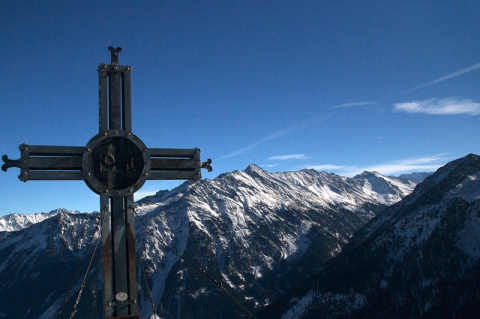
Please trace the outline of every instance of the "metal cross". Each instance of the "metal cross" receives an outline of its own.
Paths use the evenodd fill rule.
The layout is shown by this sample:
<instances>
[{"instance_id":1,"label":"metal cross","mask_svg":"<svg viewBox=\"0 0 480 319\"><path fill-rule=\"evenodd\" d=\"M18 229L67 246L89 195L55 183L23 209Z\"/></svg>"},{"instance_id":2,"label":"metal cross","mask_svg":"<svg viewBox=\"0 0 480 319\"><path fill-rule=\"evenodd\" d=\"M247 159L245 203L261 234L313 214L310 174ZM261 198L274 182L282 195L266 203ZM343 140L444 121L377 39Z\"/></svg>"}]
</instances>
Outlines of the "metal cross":
<instances>
[{"instance_id":1,"label":"metal cross","mask_svg":"<svg viewBox=\"0 0 480 319\"><path fill-rule=\"evenodd\" d=\"M98 69L99 79L99 133L90 140L85 147L31 145L21 144L19 148L21 154L20 159L11 160L4 154L2 169L4 171L11 167L20 167L19 179L25 182L29 180L84 180L91 190L100 195L100 210L103 223L101 236L102 240L103 302L104 318L138 319L138 297L136 273L134 218L132 207L134 200L134 193L148 180L196 180L201 178L201 167L212 171L210 158L205 162L200 162L200 149L179 149L147 148L143 142L132 133L131 108L131 87L130 78L131 66L118 66L118 55L122 48L108 47L111 54L111 65L100 64Z\"/></svg>"}]
</instances>

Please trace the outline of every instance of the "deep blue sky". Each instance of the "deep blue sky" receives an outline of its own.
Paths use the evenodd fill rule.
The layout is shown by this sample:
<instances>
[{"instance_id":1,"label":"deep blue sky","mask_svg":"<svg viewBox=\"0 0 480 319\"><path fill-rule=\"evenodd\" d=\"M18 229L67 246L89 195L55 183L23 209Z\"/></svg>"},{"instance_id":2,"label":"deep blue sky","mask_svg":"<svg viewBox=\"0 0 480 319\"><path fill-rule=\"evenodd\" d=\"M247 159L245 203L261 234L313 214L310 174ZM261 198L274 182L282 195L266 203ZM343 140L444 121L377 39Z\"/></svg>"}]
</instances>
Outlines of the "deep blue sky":
<instances>
[{"instance_id":1,"label":"deep blue sky","mask_svg":"<svg viewBox=\"0 0 480 319\"><path fill-rule=\"evenodd\" d=\"M18 144L84 146L98 131L98 64L111 62L107 46L121 46L120 64L132 66L133 131L148 147L185 148L201 147L203 159L212 158L214 171L202 175L211 179L225 172L244 169L252 162L271 172L313 168L350 176L369 169L391 176L414 171L432 171L449 161L470 153L480 154L480 1L135 1L1 1L0 38L1 87L0 102L0 155L19 158ZM0 214L47 212L58 207L89 212L98 209L98 198L80 181L67 182L17 181L18 169L11 169L6 173L0 171ZM176 182L147 181L136 197L180 184Z\"/></svg>"}]
</instances>

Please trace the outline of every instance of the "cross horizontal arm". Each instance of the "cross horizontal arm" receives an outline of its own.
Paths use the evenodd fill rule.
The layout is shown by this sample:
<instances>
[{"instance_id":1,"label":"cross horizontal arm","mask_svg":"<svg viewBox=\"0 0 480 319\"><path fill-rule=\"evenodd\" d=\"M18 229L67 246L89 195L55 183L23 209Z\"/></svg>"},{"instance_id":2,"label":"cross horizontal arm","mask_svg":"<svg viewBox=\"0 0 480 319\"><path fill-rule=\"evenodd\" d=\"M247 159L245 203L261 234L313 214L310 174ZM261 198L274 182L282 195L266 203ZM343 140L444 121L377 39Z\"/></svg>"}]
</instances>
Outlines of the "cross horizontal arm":
<instances>
[{"instance_id":1,"label":"cross horizontal arm","mask_svg":"<svg viewBox=\"0 0 480 319\"><path fill-rule=\"evenodd\" d=\"M149 149L151 164L150 172L148 178L150 180L196 180L201 178L200 168L208 168L200 159L200 151L198 148L192 149L175 149L153 148Z\"/></svg>"},{"instance_id":2,"label":"cross horizontal arm","mask_svg":"<svg viewBox=\"0 0 480 319\"><path fill-rule=\"evenodd\" d=\"M57 180L84 180L84 174L80 171L27 171L29 172L22 171L21 175L19 175L19 179L25 182L29 180L52 180L50 181Z\"/></svg>"},{"instance_id":3,"label":"cross horizontal arm","mask_svg":"<svg viewBox=\"0 0 480 319\"><path fill-rule=\"evenodd\" d=\"M82 171L82 155L84 151L84 147L61 146L53 146L31 145L23 144L19 147L21 154L20 160L10 160L5 154L2 158L5 164L2 165L2 170L6 172L8 168L15 167L20 168L21 172L19 179L25 182L28 180L83 180L84 178Z\"/></svg>"},{"instance_id":4,"label":"cross horizontal arm","mask_svg":"<svg viewBox=\"0 0 480 319\"><path fill-rule=\"evenodd\" d=\"M159 170L194 170L199 167L199 160L191 159L177 159L155 158L151 158L151 165L154 169Z\"/></svg>"},{"instance_id":5,"label":"cross horizontal arm","mask_svg":"<svg viewBox=\"0 0 480 319\"><path fill-rule=\"evenodd\" d=\"M82 170L82 158L78 156L73 157L57 156L50 156L46 157L30 157L28 160L28 168L31 170Z\"/></svg>"},{"instance_id":6,"label":"cross horizontal arm","mask_svg":"<svg viewBox=\"0 0 480 319\"><path fill-rule=\"evenodd\" d=\"M82 156L86 147L70 146L55 146L35 145L31 145L23 144L19 147L22 152L22 146L30 155L39 156Z\"/></svg>"},{"instance_id":7,"label":"cross horizontal arm","mask_svg":"<svg viewBox=\"0 0 480 319\"><path fill-rule=\"evenodd\" d=\"M197 171L151 171L147 179L150 180L196 180L201 178L201 174L199 170Z\"/></svg>"}]
</instances>

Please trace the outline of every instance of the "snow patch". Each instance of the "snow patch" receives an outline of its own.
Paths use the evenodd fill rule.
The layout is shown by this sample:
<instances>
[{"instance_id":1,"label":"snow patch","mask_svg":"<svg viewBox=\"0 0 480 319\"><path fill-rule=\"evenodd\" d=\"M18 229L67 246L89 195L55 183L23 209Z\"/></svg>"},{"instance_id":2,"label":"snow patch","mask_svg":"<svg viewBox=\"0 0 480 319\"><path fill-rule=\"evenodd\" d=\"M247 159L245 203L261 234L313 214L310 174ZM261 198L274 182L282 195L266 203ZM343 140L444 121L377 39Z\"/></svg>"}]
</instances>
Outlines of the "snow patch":
<instances>
[{"instance_id":1,"label":"snow patch","mask_svg":"<svg viewBox=\"0 0 480 319\"><path fill-rule=\"evenodd\" d=\"M473 175L468 176L460 183L453 189L451 190L447 196L447 198L456 198L456 197L464 199L468 202L472 202L480 198L480 170Z\"/></svg>"},{"instance_id":2,"label":"snow patch","mask_svg":"<svg viewBox=\"0 0 480 319\"><path fill-rule=\"evenodd\" d=\"M476 201L467 211L467 215L464 226L457 234L457 247L468 255L475 260L480 258L480 201Z\"/></svg>"},{"instance_id":3,"label":"snow patch","mask_svg":"<svg viewBox=\"0 0 480 319\"><path fill-rule=\"evenodd\" d=\"M349 294L335 294L330 292L322 293L311 291L302 298L298 300L292 300L292 304L295 301L295 305L286 312L280 319L298 319L303 317L311 306L315 306L315 308L325 309L329 309L328 313L332 314L335 319L338 315L340 317L348 315L361 308L366 304L366 296L362 294L352 292Z\"/></svg>"},{"instance_id":4,"label":"snow patch","mask_svg":"<svg viewBox=\"0 0 480 319\"><path fill-rule=\"evenodd\" d=\"M281 319L294 319L301 318L312 303L315 298L317 294L311 291L304 296L304 297L299 300L292 300L296 304L291 308L283 315L282 315Z\"/></svg>"}]
</instances>

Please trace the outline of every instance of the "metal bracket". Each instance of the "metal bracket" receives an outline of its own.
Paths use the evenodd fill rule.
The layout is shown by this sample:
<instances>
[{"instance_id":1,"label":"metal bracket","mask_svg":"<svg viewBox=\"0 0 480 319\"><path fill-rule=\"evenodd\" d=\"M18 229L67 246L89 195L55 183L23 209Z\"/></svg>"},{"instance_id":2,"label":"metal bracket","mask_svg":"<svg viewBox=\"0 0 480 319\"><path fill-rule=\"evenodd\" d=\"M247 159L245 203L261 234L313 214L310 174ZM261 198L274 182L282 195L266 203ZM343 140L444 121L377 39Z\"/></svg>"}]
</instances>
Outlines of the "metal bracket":
<instances>
[{"instance_id":1,"label":"metal bracket","mask_svg":"<svg viewBox=\"0 0 480 319\"><path fill-rule=\"evenodd\" d=\"M209 157L206 162L201 162L201 168L207 169L208 172L211 172L212 170L212 168L210 164L212 163L212 161Z\"/></svg>"},{"instance_id":2,"label":"metal bracket","mask_svg":"<svg viewBox=\"0 0 480 319\"><path fill-rule=\"evenodd\" d=\"M118 55L120 51L121 53L122 48L120 47L114 48L111 46L109 46L108 49L111 53L111 64L115 64L118 65Z\"/></svg>"},{"instance_id":3,"label":"metal bracket","mask_svg":"<svg viewBox=\"0 0 480 319\"><path fill-rule=\"evenodd\" d=\"M27 161L26 161L29 156L28 149L28 145L22 143L19 147L20 153L21 151L21 155L20 159L14 160L9 159L7 155L3 155L1 159L5 162L4 163L1 168L2 168L2 170L6 172L9 168L13 167L17 167L22 169L26 168L27 164Z\"/></svg>"},{"instance_id":4,"label":"metal bracket","mask_svg":"<svg viewBox=\"0 0 480 319\"><path fill-rule=\"evenodd\" d=\"M1 168L2 170L6 172L9 168L14 167L22 168L22 159L14 160L9 159L7 155L3 155L1 159L5 162L4 163Z\"/></svg>"}]
</instances>

